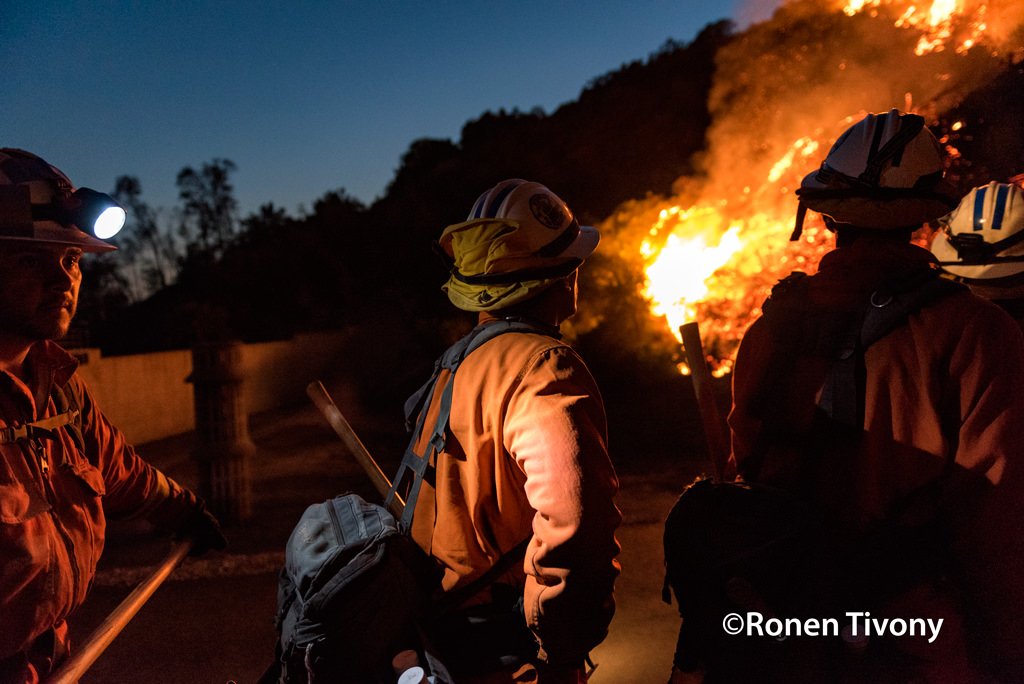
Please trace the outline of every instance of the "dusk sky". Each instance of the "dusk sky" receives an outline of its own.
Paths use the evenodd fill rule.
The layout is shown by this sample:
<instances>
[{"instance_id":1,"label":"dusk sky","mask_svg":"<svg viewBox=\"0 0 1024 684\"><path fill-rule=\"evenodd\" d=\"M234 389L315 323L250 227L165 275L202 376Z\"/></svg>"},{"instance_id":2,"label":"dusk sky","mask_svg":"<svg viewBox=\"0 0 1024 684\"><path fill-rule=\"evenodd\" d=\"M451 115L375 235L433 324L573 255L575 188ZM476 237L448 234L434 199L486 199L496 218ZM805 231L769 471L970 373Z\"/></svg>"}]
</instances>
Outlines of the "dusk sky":
<instances>
[{"instance_id":1,"label":"dusk sky","mask_svg":"<svg viewBox=\"0 0 1024 684\"><path fill-rule=\"evenodd\" d=\"M656 51L668 38L689 43L706 24L730 17L741 27L769 16L779 0L657 0L636 2L523 0L517 2L423 1L247 2L45 2L37 0L4 0L0 5L0 51L3 89L1 145L34 151L65 171L76 184L110 192L118 175L138 176L146 202L166 209L176 204L175 178L179 169L226 157L238 166L232 180L243 217L269 201L294 215L328 191L342 188L367 204L383 193L410 142L422 137L458 139L463 124L487 111L542 108L547 114L577 97L588 81Z\"/></svg>"}]
</instances>

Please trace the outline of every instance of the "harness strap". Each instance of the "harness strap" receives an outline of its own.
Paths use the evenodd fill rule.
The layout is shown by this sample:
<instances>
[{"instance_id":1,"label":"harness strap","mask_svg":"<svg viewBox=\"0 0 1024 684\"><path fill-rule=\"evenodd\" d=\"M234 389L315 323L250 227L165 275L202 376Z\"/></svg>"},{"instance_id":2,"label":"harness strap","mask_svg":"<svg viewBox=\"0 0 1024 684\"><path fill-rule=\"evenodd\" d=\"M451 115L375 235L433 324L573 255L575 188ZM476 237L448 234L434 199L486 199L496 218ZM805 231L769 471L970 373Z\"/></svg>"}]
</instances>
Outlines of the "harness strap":
<instances>
[{"instance_id":1,"label":"harness strap","mask_svg":"<svg viewBox=\"0 0 1024 684\"><path fill-rule=\"evenodd\" d=\"M475 596L506 572L512 569L517 561L521 561L524 557L532 535L519 543L499 558L497 562L482 575L468 584L446 593L436 602L434 607L437 613L443 613L456 608L467 600Z\"/></svg>"},{"instance_id":2,"label":"harness strap","mask_svg":"<svg viewBox=\"0 0 1024 684\"><path fill-rule=\"evenodd\" d=\"M908 277L885 284L873 292L862 315L852 320L841 341L818 403L826 416L842 426L858 430L862 428L864 411L862 381L864 351L873 344L904 324L910 316L932 302L946 295L963 290L965 286L940 277L940 272L934 268L915 272Z\"/></svg>"},{"instance_id":3,"label":"harness strap","mask_svg":"<svg viewBox=\"0 0 1024 684\"><path fill-rule=\"evenodd\" d=\"M0 428L0 444L11 443L36 439L56 439L56 429L69 425L78 419L81 411L73 409L58 414L54 416L36 421Z\"/></svg>"},{"instance_id":4,"label":"harness strap","mask_svg":"<svg viewBox=\"0 0 1024 684\"><path fill-rule=\"evenodd\" d=\"M406 532L410 529L415 506L423 481L432 467L437 453L443 450L450 417L455 375L458 368L468 355L488 341L502 334L513 332L527 332L551 336L558 339L560 335L556 326L543 325L520 318L510 317L506 319L487 321L479 325L445 351L435 363L432 376L404 403L406 426L412 434L384 504L389 505L408 474L412 476L399 529ZM417 452L416 446L424 432L427 415L438 382L444 370L450 373L441 395L438 415L422 454Z\"/></svg>"},{"instance_id":5,"label":"harness strap","mask_svg":"<svg viewBox=\"0 0 1024 684\"><path fill-rule=\"evenodd\" d=\"M964 290L965 286L941 277L937 270L929 268L913 272L910 276L884 284L873 293L860 314L851 315L847 322L838 322L835 335L827 334L821 339L807 340L808 331L801 326L811 311L806 303L806 273L796 272L777 283L763 307L765 319L780 348L766 370L755 399L758 410L769 411L776 388L785 383L800 355L794 348L803 347L815 355L824 355L832 361L817 404L823 415L829 419L828 430L844 428L859 431L863 427L864 401L864 350L906 322L909 316L945 295ZM744 469L749 479L756 479L773 437L765 426L756 437L752 452Z\"/></svg>"},{"instance_id":6,"label":"harness strap","mask_svg":"<svg viewBox=\"0 0 1024 684\"><path fill-rule=\"evenodd\" d=\"M423 482L431 473L437 454L443 450L450 418L456 371L466 357L486 342L502 334L513 332L526 332L545 335L558 339L560 335L556 326L546 326L518 318L509 318L482 323L444 352L434 365L434 370L430 379L405 402L406 425L412 434L389 492L385 500L385 506L390 503L407 475L412 477L406 497L406 503L398 528L404 533L409 532ZM452 610L479 593L524 558L532 533L507 552L481 576L463 587L447 593L435 605L435 611L439 614ZM422 453L417 453L416 446L423 434L437 384L446 370L448 375L440 396L437 416Z\"/></svg>"}]
</instances>

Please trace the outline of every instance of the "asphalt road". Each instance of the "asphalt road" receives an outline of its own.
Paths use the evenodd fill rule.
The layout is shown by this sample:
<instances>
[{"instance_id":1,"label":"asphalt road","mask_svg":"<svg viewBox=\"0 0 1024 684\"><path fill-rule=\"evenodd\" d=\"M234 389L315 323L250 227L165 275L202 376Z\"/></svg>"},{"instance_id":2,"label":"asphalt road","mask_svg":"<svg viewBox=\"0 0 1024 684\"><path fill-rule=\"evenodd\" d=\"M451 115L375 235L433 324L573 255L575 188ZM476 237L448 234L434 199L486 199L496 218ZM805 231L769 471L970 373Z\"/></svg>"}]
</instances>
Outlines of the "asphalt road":
<instances>
[{"instance_id":1,"label":"asphalt road","mask_svg":"<svg viewBox=\"0 0 1024 684\"><path fill-rule=\"evenodd\" d=\"M349 490L373 497L365 477L312 406L257 416L252 422L256 451L252 465L254 515L247 523L228 526L229 550L185 561L82 679L82 684L117 683L253 683L273 659L277 572L282 562L284 542L305 506ZM663 521L682 486L701 469L701 461L663 456L620 470L622 485L619 503L625 518L619 534L623 572L616 589L617 609L607 640L591 655L598 665L593 684L659 684L667 681L679 622L676 608L661 602L663 571L661 538ZM72 637L80 642L169 550L168 542L154 539L143 523L112 523L108 548L89 601L72 620ZM195 484L196 469L190 455L195 446L191 434L140 447L140 451L151 461L184 483ZM372 449L388 441L374 438L376 433L390 429L363 415L347 416Z\"/></svg>"}]
</instances>

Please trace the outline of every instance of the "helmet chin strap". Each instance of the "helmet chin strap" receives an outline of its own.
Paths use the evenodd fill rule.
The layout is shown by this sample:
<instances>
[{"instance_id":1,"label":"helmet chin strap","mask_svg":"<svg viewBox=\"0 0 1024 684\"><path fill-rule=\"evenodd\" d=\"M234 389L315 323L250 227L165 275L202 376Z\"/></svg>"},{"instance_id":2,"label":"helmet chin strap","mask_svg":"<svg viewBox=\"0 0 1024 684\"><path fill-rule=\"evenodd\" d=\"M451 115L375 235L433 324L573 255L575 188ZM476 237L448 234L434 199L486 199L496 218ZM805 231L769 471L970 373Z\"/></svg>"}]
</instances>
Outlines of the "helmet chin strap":
<instances>
[{"instance_id":1,"label":"helmet chin strap","mask_svg":"<svg viewBox=\"0 0 1024 684\"><path fill-rule=\"evenodd\" d=\"M793 242L798 240L802 234L804 222L808 207L801 201L799 201L798 206L796 221L794 229L790 236L789 241Z\"/></svg>"},{"instance_id":2,"label":"helmet chin strap","mask_svg":"<svg viewBox=\"0 0 1024 684\"><path fill-rule=\"evenodd\" d=\"M957 251L958 261L954 262L948 262L948 265L960 265L1006 263L1019 262L1024 261L1024 255L1014 256L997 256L998 253L1024 241L1024 231L1020 231L1008 237L993 243L986 243L980 234L964 233L946 236L947 241Z\"/></svg>"}]
</instances>

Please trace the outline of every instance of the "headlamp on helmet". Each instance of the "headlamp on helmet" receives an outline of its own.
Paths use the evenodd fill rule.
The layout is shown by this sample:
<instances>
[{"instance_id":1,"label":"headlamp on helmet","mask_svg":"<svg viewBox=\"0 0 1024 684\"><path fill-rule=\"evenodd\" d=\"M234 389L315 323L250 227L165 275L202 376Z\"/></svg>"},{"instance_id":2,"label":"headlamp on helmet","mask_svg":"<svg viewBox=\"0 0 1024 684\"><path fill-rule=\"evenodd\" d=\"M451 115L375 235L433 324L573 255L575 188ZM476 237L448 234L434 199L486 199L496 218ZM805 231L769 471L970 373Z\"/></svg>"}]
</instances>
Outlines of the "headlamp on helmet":
<instances>
[{"instance_id":1,"label":"headlamp on helmet","mask_svg":"<svg viewBox=\"0 0 1024 684\"><path fill-rule=\"evenodd\" d=\"M118 233L126 222L126 211L109 195L87 188L79 188L69 196L56 199L48 205L32 205L32 215L34 220L51 220L64 225L72 225L100 239L109 239Z\"/></svg>"},{"instance_id":2,"label":"headlamp on helmet","mask_svg":"<svg viewBox=\"0 0 1024 684\"><path fill-rule=\"evenodd\" d=\"M70 245L77 246L87 252L103 252L117 250L116 246L104 241L116 235L125 224L126 214L124 209L109 195L87 188L76 189L65 174L36 155L19 149L0 147L0 243L12 241Z\"/></svg>"}]
</instances>

